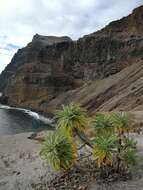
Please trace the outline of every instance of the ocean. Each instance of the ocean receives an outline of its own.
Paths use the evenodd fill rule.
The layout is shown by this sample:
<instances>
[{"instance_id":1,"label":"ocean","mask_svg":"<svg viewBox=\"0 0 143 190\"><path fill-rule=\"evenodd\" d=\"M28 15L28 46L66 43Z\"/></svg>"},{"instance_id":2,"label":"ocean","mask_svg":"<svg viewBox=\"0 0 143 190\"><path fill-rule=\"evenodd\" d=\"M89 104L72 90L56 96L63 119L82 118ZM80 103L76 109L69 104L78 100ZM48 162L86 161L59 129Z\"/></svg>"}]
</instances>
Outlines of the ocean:
<instances>
[{"instance_id":1,"label":"ocean","mask_svg":"<svg viewBox=\"0 0 143 190\"><path fill-rule=\"evenodd\" d=\"M52 130L53 128L52 126L53 120L43 116L35 112L28 110L19 108L11 107L3 105L0 105L0 135L5 135L22 133L27 132L39 132L43 130Z\"/></svg>"}]
</instances>

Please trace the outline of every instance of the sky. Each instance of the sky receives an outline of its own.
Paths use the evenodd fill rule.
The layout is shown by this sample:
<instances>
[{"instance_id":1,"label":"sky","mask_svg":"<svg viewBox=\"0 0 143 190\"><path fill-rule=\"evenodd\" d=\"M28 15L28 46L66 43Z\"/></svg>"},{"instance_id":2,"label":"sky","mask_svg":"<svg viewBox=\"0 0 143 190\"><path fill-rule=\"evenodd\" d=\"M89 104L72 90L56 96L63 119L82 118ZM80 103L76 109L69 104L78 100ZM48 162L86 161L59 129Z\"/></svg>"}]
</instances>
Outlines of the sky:
<instances>
[{"instance_id":1,"label":"sky","mask_svg":"<svg viewBox=\"0 0 143 190\"><path fill-rule=\"evenodd\" d=\"M143 0L0 0L0 73L10 61L12 57L18 48L24 47L27 43L31 41L33 35L37 33L43 35L70 36L73 40L77 39L82 36L96 31L102 28L110 22L121 18L131 13L134 8L142 4L143 4Z\"/></svg>"}]
</instances>

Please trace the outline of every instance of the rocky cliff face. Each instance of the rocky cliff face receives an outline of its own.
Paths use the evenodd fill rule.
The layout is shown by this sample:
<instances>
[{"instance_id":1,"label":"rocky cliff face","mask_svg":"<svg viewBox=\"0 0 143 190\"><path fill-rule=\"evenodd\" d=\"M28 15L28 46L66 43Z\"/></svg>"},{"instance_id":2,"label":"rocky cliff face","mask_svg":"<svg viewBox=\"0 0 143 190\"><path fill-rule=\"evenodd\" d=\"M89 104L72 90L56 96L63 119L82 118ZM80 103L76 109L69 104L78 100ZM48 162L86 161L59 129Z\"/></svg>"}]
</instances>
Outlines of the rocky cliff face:
<instances>
[{"instance_id":1,"label":"rocky cliff face","mask_svg":"<svg viewBox=\"0 0 143 190\"><path fill-rule=\"evenodd\" d=\"M103 29L92 34L83 37L76 41L72 41L67 37L57 38L59 37L47 37L36 35L28 46L18 51L10 63L0 77L0 80L5 82L0 87L1 89L5 89L4 94L8 99L9 104L31 108L43 111L47 111L54 110L51 108L56 108L57 102L57 97L62 103L66 103L67 101L76 101L71 95L73 90L81 94L82 99L82 90L84 87L88 94L91 87L93 88L92 94L96 89L94 85L97 84L99 80L107 81L109 83L105 82L109 93L102 91L106 94L98 94L98 96L91 96L91 100L82 104L88 108L96 105L96 109L98 104L97 102L99 98L102 103L106 99L108 99L108 94L112 94L115 89L115 85L108 89L112 81L108 79L104 79L123 70L128 69L133 65L137 65L138 61L142 65L143 56L142 51L143 53L143 5L133 11L133 13L122 19L111 23ZM93 87L89 85L89 81L93 84ZM114 81L116 78L112 77ZM87 83L89 86L85 87ZM92 101L96 103L91 104ZM126 82L125 77L123 80ZM133 108L129 107L127 108L131 109ZM73 96L75 96L74 92Z\"/></svg>"},{"instance_id":2,"label":"rocky cliff face","mask_svg":"<svg viewBox=\"0 0 143 190\"><path fill-rule=\"evenodd\" d=\"M8 64L8 65L5 69L0 76L0 91L3 91L8 84L11 79L12 78L14 77L17 71L17 69L25 64L36 63L38 54L39 54L40 50L48 45L50 45L61 42L65 41L71 41L71 39L70 38L65 36L65 37L46 36L41 36L37 34L33 37L32 42L31 42L25 47L21 49L19 49L12 59L10 64Z\"/></svg>"}]
</instances>

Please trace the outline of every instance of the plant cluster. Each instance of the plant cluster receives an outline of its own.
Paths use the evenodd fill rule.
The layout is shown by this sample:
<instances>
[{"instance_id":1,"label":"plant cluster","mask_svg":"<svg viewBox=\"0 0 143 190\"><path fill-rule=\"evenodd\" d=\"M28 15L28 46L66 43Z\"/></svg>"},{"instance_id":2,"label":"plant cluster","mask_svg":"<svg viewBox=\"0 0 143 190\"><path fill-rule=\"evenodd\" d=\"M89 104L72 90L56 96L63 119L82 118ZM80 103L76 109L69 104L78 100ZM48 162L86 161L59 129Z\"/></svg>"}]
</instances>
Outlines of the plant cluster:
<instances>
[{"instance_id":1,"label":"plant cluster","mask_svg":"<svg viewBox=\"0 0 143 190\"><path fill-rule=\"evenodd\" d=\"M60 110L56 112L57 126L56 131L49 134L44 141L43 146L41 152L41 156L45 159L47 163L52 165L54 169L59 170L66 170L71 168L80 159L78 155L78 144L75 137L77 137L83 142L83 147L87 145L90 149L91 154L90 155L92 160L95 161L97 167L102 171L107 171L107 168L111 168L118 173L124 171L136 163L137 154L136 153L136 141L130 137L130 133L134 132L138 132L139 128L135 124L130 114L124 112L108 113L97 113L92 119L87 117L86 116L86 110L79 105L74 103L71 103ZM85 132L87 124L88 125L93 128L95 133L94 138L90 138L86 136Z\"/></svg>"},{"instance_id":2,"label":"plant cluster","mask_svg":"<svg viewBox=\"0 0 143 190\"><path fill-rule=\"evenodd\" d=\"M138 129L136 125L135 125L131 115L127 113L123 112L118 112L116 113L108 113L102 114L104 113L97 114L93 120L92 126L94 127L95 131L94 143L93 154L94 157L98 167L106 170L106 167L111 167L117 172L125 171L128 168L136 163L137 156L136 151L136 141L132 138L130 137L130 133L138 131Z\"/></svg>"}]
</instances>

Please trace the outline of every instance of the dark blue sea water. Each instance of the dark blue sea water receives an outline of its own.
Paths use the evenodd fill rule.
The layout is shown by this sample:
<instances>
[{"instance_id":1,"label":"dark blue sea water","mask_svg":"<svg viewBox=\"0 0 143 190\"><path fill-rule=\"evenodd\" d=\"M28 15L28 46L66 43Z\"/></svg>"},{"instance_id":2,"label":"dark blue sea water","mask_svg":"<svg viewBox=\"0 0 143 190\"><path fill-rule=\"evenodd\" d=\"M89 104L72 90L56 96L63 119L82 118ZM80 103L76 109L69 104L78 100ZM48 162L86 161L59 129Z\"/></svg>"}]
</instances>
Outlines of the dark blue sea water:
<instances>
[{"instance_id":1,"label":"dark blue sea water","mask_svg":"<svg viewBox=\"0 0 143 190\"><path fill-rule=\"evenodd\" d=\"M51 126L52 120L49 119L43 116L38 114L38 113L23 109L17 108L12 108L7 106L1 105L0 106L0 135L11 134L15 134L27 132L38 132L44 130L50 130L54 127Z\"/></svg>"}]
</instances>

